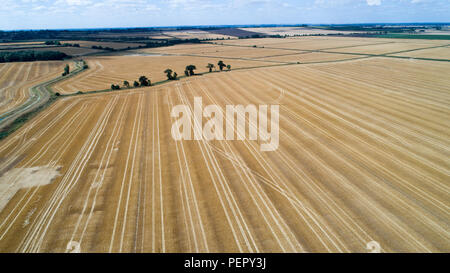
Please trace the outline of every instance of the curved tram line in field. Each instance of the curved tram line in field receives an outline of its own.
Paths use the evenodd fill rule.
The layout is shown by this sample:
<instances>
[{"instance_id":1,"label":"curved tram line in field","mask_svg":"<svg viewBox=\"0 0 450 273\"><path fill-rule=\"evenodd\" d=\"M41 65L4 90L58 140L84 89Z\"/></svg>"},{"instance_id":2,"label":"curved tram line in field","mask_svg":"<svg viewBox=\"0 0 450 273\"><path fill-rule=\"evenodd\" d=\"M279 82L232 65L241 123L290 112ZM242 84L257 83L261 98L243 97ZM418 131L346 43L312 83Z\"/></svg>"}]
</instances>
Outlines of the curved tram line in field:
<instances>
[{"instance_id":1,"label":"curved tram line in field","mask_svg":"<svg viewBox=\"0 0 450 273\"><path fill-rule=\"evenodd\" d=\"M6 111L0 113L0 130L3 129L21 117L38 109L45 106L54 96L54 94L50 87L52 85L62 80L67 79L67 77L58 77L53 79L40 83L29 88L25 87L30 84L28 84L21 88L22 91L19 94L19 96L14 103L5 108ZM69 78L83 71L84 69L81 62L77 62L75 66L77 68L72 72L71 72ZM34 63L29 65L29 69L24 80L26 80ZM8 92L8 96L15 96L12 93L12 92ZM32 82L41 81L43 79L36 79ZM19 75L21 71L17 70L16 75ZM11 81L11 86L17 77ZM29 95L25 93L28 88ZM24 99L28 97L25 101ZM12 97L9 98L12 100Z\"/></svg>"}]
</instances>

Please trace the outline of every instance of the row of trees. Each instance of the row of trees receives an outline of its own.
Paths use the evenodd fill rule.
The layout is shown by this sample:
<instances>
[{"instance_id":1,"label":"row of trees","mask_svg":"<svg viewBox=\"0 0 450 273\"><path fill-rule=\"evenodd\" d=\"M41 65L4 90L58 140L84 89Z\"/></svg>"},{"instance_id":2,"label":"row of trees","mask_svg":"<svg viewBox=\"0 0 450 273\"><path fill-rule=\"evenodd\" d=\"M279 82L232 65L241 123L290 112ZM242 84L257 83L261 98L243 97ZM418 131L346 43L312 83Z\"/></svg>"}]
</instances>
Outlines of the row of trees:
<instances>
[{"instance_id":1,"label":"row of trees","mask_svg":"<svg viewBox=\"0 0 450 273\"><path fill-rule=\"evenodd\" d=\"M134 88L141 87L152 86L151 82L146 76L143 76L139 77L138 81L134 81L133 86ZM166 75L168 80L178 80L178 74L171 69L169 68L164 71ZM196 66L191 64L191 65L186 66L185 73L187 77L195 75L195 70L197 70ZM227 65L221 60L217 64L221 72L222 71L223 71L225 67L229 70L231 70L231 65ZM215 65L210 63L205 67L209 68L209 72L213 72ZM122 85L126 88L131 88L131 83L125 80ZM111 87L112 90L119 90L121 89L120 85L112 84Z\"/></svg>"},{"instance_id":2,"label":"row of trees","mask_svg":"<svg viewBox=\"0 0 450 273\"><path fill-rule=\"evenodd\" d=\"M60 46L61 45L60 41L47 41L46 40L45 45L53 45Z\"/></svg>"},{"instance_id":3,"label":"row of trees","mask_svg":"<svg viewBox=\"0 0 450 273\"><path fill-rule=\"evenodd\" d=\"M217 65L218 65L218 66L220 70L220 71L224 71L222 70L226 67L229 70L231 70L231 65L227 65L221 60L220 60ZM210 63L205 67L209 68L209 72L213 72L212 71L215 67L215 65Z\"/></svg>"},{"instance_id":4,"label":"row of trees","mask_svg":"<svg viewBox=\"0 0 450 273\"><path fill-rule=\"evenodd\" d=\"M115 51L115 49L110 47L96 46L94 45L90 48L95 49L102 50Z\"/></svg>"},{"instance_id":5,"label":"row of trees","mask_svg":"<svg viewBox=\"0 0 450 273\"><path fill-rule=\"evenodd\" d=\"M140 76L138 80L136 81L134 81L133 86L134 88L141 87L152 86L151 80L149 79L145 76ZM130 82L125 80L122 85L126 88L131 88L131 86ZM118 85L112 84L111 87L112 90L119 90L121 89L120 85Z\"/></svg>"},{"instance_id":6,"label":"row of trees","mask_svg":"<svg viewBox=\"0 0 450 273\"><path fill-rule=\"evenodd\" d=\"M62 46L65 47L80 47L80 44L76 43L63 43Z\"/></svg>"},{"instance_id":7,"label":"row of trees","mask_svg":"<svg viewBox=\"0 0 450 273\"><path fill-rule=\"evenodd\" d=\"M194 69L195 70L197 69L196 66L191 64L191 65L186 66L185 72L184 72L187 77L195 75Z\"/></svg>"},{"instance_id":8,"label":"row of trees","mask_svg":"<svg viewBox=\"0 0 450 273\"><path fill-rule=\"evenodd\" d=\"M18 62L37 61L58 60L62 60L70 57L64 53L56 51L38 51L28 50L26 51L16 51L4 52L0 52L0 63L9 62Z\"/></svg>"},{"instance_id":9,"label":"row of trees","mask_svg":"<svg viewBox=\"0 0 450 273\"><path fill-rule=\"evenodd\" d=\"M51 45L67 47L80 47L80 44L76 43L62 43L59 41L47 41L46 40L45 45Z\"/></svg>"},{"instance_id":10,"label":"row of trees","mask_svg":"<svg viewBox=\"0 0 450 273\"><path fill-rule=\"evenodd\" d=\"M178 74L171 69L169 68L170 69L166 69L164 72L166 75L169 81L170 80L178 80Z\"/></svg>"},{"instance_id":11,"label":"row of trees","mask_svg":"<svg viewBox=\"0 0 450 273\"><path fill-rule=\"evenodd\" d=\"M185 70L185 74L187 77L195 75L195 72L193 71L197 69L195 65L188 65ZM217 65L219 67L220 71L223 71L225 67L229 70L231 70L231 65L227 65L221 60L220 60ZM210 73L212 73L215 68L215 65L211 63L207 63L209 64L205 67L208 68Z\"/></svg>"}]
</instances>

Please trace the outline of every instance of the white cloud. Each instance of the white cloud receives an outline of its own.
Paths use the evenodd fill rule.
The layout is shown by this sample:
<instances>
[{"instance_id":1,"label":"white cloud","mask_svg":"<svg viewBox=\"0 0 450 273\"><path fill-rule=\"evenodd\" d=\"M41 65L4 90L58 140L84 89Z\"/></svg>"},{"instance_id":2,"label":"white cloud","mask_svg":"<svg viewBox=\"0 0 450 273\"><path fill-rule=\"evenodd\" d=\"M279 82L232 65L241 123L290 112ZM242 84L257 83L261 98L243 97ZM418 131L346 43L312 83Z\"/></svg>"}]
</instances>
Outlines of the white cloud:
<instances>
[{"instance_id":1,"label":"white cloud","mask_svg":"<svg viewBox=\"0 0 450 273\"><path fill-rule=\"evenodd\" d=\"M381 0L366 0L367 4L370 6L377 6L381 5Z\"/></svg>"},{"instance_id":2,"label":"white cloud","mask_svg":"<svg viewBox=\"0 0 450 273\"><path fill-rule=\"evenodd\" d=\"M66 0L66 3L71 6L83 6L92 4L93 3L89 0Z\"/></svg>"}]
</instances>

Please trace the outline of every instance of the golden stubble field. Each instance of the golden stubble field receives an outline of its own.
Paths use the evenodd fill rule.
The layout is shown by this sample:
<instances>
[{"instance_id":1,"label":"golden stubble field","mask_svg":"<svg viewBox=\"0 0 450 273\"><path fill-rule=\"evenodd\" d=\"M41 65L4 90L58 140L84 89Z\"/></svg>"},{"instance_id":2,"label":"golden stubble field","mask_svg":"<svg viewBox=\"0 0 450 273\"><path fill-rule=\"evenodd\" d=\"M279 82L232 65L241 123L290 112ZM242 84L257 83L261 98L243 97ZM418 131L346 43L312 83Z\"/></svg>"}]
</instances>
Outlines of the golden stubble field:
<instances>
[{"instance_id":1,"label":"golden stubble field","mask_svg":"<svg viewBox=\"0 0 450 273\"><path fill-rule=\"evenodd\" d=\"M343 37L304 37L300 38L280 39L250 39L218 41L213 44L184 44L167 47L144 49L106 56L92 56L84 58L90 66L89 70L66 81L55 84L54 89L62 94L109 89L112 83L122 85L125 80L132 83L144 74L153 82L158 82L167 79L164 72L168 67L182 77L186 66L192 64L197 67L197 73L204 73L208 71L206 65L211 62L217 66L219 59L231 65L233 69L246 69L250 68L297 64L309 64L337 62L367 58L379 54L406 57L410 56L426 57L422 52L436 52L427 58L445 59L449 58L446 41L432 40L414 40L408 41L396 39L351 38Z\"/></svg>"},{"instance_id":2,"label":"golden stubble field","mask_svg":"<svg viewBox=\"0 0 450 273\"><path fill-rule=\"evenodd\" d=\"M317 35L340 34L345 34L358 33L358 31L338 31L321 29L317 28L301 27L262 27L258 28L240 28L243 30L255 32L262 33L269 35L280 35L284 36L284 35L288 36L301 35Z\"/></svg>"},{"instance_id":3,"label":"golden stubble field","mask_svg":"<svg viewBox=\"0 0 450 273\"><path fill-rule=\"evenodd\" d=\"M450 252L449 216L450 94L449 62L373 57L357 60L260 68L209 74L148 88L62 98L0 143L0 252L64 252L79 248L83 252L367 252L367 242L379 242L382 252ZM194 97L202 97L204 105L215 104L225 110L225 105L280 104L280 147L274 152L260 152L260 141L174 141L171 135L173 118L169 115L174 105L183 104L193 108ZM116 76L128 72L117 67ZM258 126L249 120L247 126Z\"/></svg>"},{"instance_id":4,"label":"golden stubble field","mask_svg":"<svg viewBox=\"0 0 450 273\"><path fill-rule=\"evenodd\" d=\"M208 72L207 63L214 63L218 71L217 63L222 60L227 64L232 65L232 69L240 68L259 67L270 65L279 65L283 63L269 61L232 59L212 57L182 56L141 56L133 54L130 56L113 56L91 57L85 59L89 65L89 70L66 81L60 82L54 85L54 90L63 94L67 94L74 93L78 91L91 91L109 89L112 84L118 84L122 86L125 80L131 84L143 75L149 78L153 83L166 80L167 77L164 71L169 68L178 74L178 76L184 76L184 71L187 65L194 64L197 68L196 73Z\"/></svg>"},{"instance_id":5,"label":"golden stubble field","mask_svg":"<svg viewBox=\"0 0 450 273\"><path fill-rule=\"evenodd\" d=\"M21 105L30 97L30 88L39 83L47 81L57 77L64 71L64 66L69 63L72 68L73 65L66 61L52 61L48 62L29 62L7 63L0 63L0 115Z\"/></svg>"}]
</instances>

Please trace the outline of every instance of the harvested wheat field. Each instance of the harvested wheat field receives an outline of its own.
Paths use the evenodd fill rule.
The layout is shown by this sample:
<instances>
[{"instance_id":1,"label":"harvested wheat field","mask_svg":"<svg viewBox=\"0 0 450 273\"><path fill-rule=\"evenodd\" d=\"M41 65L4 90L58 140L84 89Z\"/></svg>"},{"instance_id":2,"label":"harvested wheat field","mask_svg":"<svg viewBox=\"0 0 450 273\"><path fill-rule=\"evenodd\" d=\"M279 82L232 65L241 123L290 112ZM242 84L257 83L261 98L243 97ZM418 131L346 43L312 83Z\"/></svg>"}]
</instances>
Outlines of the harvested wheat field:
<instances>
[{"instance_id":1,"label":"harvested wheat field","mask_svg":"<svg viewBox=\"0 0 450 273\"><path fill-rule=\"evenodd\" d=\"M243 47L227 46L207 44L197 45L199 46L187 45L170 47L165 50L164 48L146 49L139 50L139 52L150 53L170 54L175 55L184 55L207 56L227 58L254 58L270 56L282 54L288 54L293 52L291 51L276 49L255 48L251 47Z\"/></svg>"},{"instance_id":2,"label":"harvested wheat field","mask_svg":"<svg viewBox=\"0 0 450 273\"><path fill-rule=\"evenodd\" d=\"M406 52L411 51L415 52L416 50L423 49L446 46L447 44L436 43L435 47L433 44L416 42L411 42L407 43L403 42L393 42L395 43L381 44L371 45L354 47L350 48L343 48L333 49L333 51L340 52L349 53L347 52L353 53L376 54L385 54L395 52Z\"/></svg>"},{"instance_id":3,"label":"harvested wheat field","mask_svg":"<svg viewBox=\"0 0 450 273\"><path fill-rule=\"evenodd\" d=\"M235 37L227 35L217 34L206 31L200 30L188 30L184 31L170 31L162 33L166 36L181 39L230 39L235 38Z\"/></svg>"},{"instance_id":4,"label":"harvested wheat field","mask_svg":"<svg viewBox=\"0 0 450 273\"><path fill-rule=\"evenodd\" d=\"M231 64L233 69L243 68L258 67L272 65L279 65L283 63L275 61L254 60L219 58L213 56L209 57L199 55L197 56L157 56L150 56L140 53L125 56L115 56L93 57L85 58L89 66L89 70L67 80L57 83L54 87L55 91L65 94L74 93L78 91L91 91L109 89L112 84L119 84L122 86L124 81L126 80L133 84L140 76L144 75L154 82L166 80L168 76L163 72L169 67L180 76L184 75L184 71L187 65L194 64L197 68L196 73L208 72L207 63L217 64L219 60L223 60L227 64Z\"/></svg>"},{"instance_id":5,"label":"harvested wheat field","mask_svg":"<svg viewBox=\"0 0 450 273\"><path fill-rule=\"evenodd\" d=\"M450 252L449 216L450 196L450 63L378 57L343 62L263 68L208 74L149 88L61 98L0 143L0 252L65 252L77 245L82 252L366 252L367 242L378 241L383 252ZM261 140L227 141L175 141L171 136L173 106L183 104L193 111L194 97L201 97L204 106L214 104L224 111L226 105L279 105L279 149L269 152L260 151ZM57 88L89 87L101 79L108 83L121 78L115 58L88 59L92 70L76 81L63 82ZM250 129L258 126L253 119L246 118ZM224 118L224 126L232 122ZM136 64L144 58L136 58Z\"/></svg>"},{"instance_id":6,"label":"harvested wheat field","mask_svg":"<svg viewBox=\"0 0 450 273\"><path fill-rule=\"evenodd\" d=\"M0 64L0 121L3 114L23 104L31 95L30 88L38 84L54 78L60 75L63 71L65 65L70 62L52 61L50 62L34 62L12 63L4 63Z\"/></svg>"},{"instance_id":7,"label":"harvested wheat field","mask_svg":"<svg viewBox=\"0 0 450 273\"><path fill-rule=\"evenodd\" d=\"M224 41L218 41L217 44L240 46L255 46L269 48L274 48L282 50L300 51L305 50L329 50L346 53L360 53L381 54L401 51L425 48L430 48L438 46L444 46L448 45L448 41L444 40L426 40L404 39L381 39L353 37L294 37L296 38L280 39L273 38L255 39L251 39Z\"/></svg>"},{"instance_id":8,"label":"harvested wheat field","mask_svg":"<svg viewBox=\"0 0 450 273\"><path fill-rule=\"evenodd\" d=\"M293 38L288 38L284 39L276 38L248 39L243 39L227 41L218 41L214 43L229 45L234 45L251 46L255 45L260 46L265 46L269 48L294 49L302 50L303 49L309 50L310 49L320 49L332 47L357 46L359 45L376 44L388 42L392 42L392 39L377 39L363 38L341 37L297 37Z\"/></svg>"},{"instance_id":9,"label":"harvested wheat field","mask_svg":"<svg viewBox=\"0 0 450 273\"><path fill-rule=\"evenodd\" d=\"M450 59L450 46L435 48L420 50L414 51L395 54L392 55L396 56L413 57L425 58L446 59Z\"/></svg>"},{"instance_id":10,"label":"harvested wheat field","mask_svg":"<svg viewBox=\"0 0 450 273\"><path fill-rule=\"evenodd\" d=\"M139 50L136 52L145 53L168 54L197 54L205 52L207 53L210 52L216 52L217 48L220 48L224 46L212 44L181 44L179 45L175 45L167 47L148 48Z\"/></svg>"},{"instance_id":11,"label":"harvested wheat field","mask_svg":"<svg viewBox=\"0 0 450 273\"><path fill-rule=\"evenodd\" d=\"M243 30L271 35L291 36L298 35L320 35L339 34L343 34L358 33L358 31L339 31L322 29L318 28L300 27L259 27L257 28L242 28Z\"/></svg>"},{"instance_id":12,"label":"harvested wheat field","mask_svg":"<svg viewBox=\"0 0 450 273\"><path fill-rule=\"evenodd\" d=\"M329 62L341 61L353 59L364 58L368 56L362 55L358 56L352 55L331 53L319 52L312 52L292 53L287 54L283 54L266 57L256 58L262 61L269 61L289 63L296 63L298 62L304 64L314 63Z\"/></svg>"}]
</instances>

